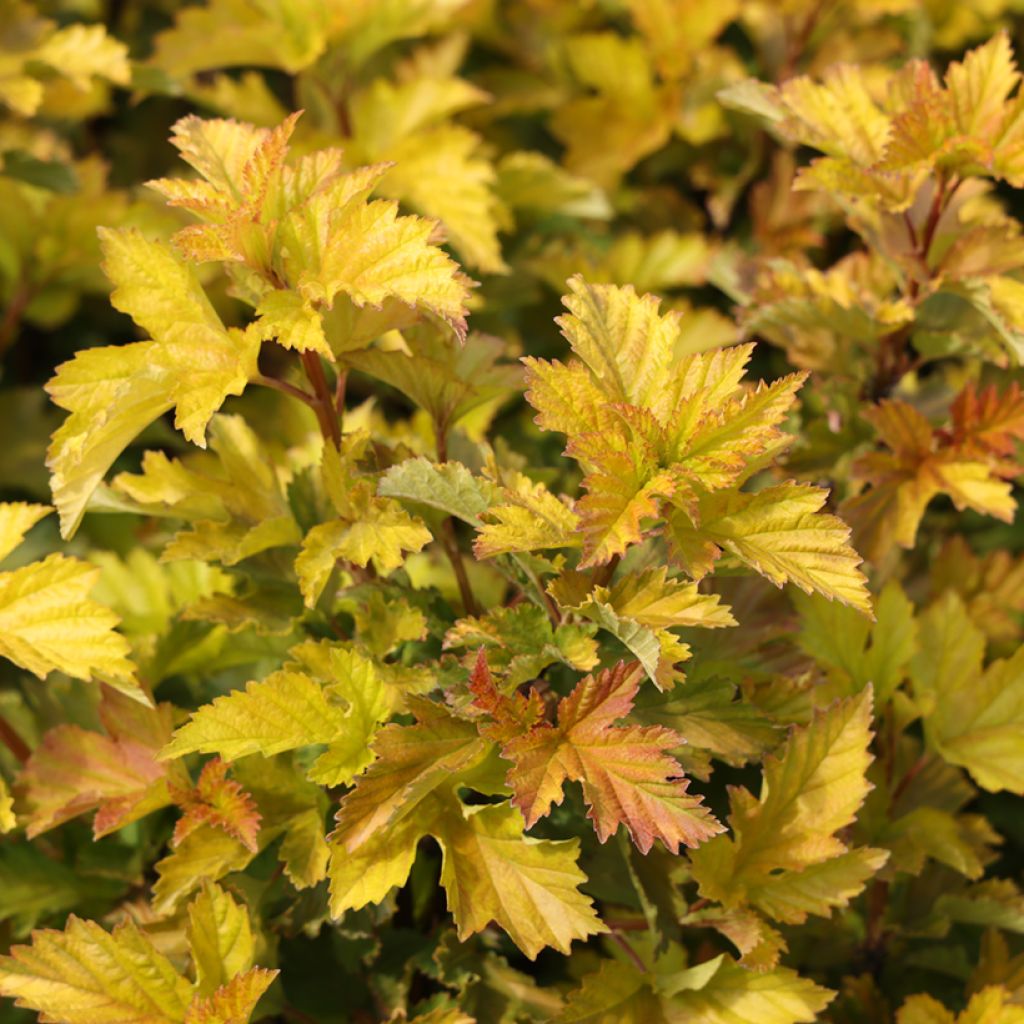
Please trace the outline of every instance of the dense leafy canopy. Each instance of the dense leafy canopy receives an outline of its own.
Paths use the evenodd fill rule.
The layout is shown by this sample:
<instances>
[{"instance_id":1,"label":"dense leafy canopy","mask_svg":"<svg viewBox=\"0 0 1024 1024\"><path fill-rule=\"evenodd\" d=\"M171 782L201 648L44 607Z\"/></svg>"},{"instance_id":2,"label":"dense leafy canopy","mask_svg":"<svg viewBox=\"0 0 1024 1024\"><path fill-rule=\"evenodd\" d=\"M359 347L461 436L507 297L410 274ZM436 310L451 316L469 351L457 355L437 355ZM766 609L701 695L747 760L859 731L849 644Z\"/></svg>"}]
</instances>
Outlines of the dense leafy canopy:
<instances>
[{"instance_id":1,"label":"dense leafy canopy","mask_svg":"<svg viewBox=\"0 0 1024 1024\"><path fill-rule=\"evenodd\" d=\"M1014 54L1024 31L1018 0L337 0L14 0L0 5L0 999L0 1024L244 1024L261 1021L336 1024L1022 1024L1024 1020L1024 538L1017 519L1024 421L1024 90Z\"/></svg>"}]
</instances>

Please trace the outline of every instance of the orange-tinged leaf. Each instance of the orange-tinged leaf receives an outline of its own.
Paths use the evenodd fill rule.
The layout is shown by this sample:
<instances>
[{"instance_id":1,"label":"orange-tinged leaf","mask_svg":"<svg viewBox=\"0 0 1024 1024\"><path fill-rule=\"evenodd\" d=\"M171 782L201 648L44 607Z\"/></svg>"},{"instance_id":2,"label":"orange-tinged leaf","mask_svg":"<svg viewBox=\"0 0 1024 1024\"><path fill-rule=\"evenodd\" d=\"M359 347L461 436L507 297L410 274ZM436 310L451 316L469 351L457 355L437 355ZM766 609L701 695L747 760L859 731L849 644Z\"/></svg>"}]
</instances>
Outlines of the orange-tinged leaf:
<instances>
[{"instance_id":1,"label":"orange-tinged leaf","mask_svg":"<svg viewBox=\"0 0 1024 1024\"><path fill-rule=\"evenodd\" d=\"M672 730L658 726L615 726L631 711L641 676L640 668L621 663L613 669L586 678L559 704L557 726L542 724L505 744L502 755L514 764L507 778L515 793L513 800L523 811L528 827L550 812L552 803L561 803L563 785L567 780L580 781L599 839L604 842L624 823L637 846L646 853L657 838L675 852L681 843L693 847L722 829L698 797L688 793L681 767L665 752L681 742Z\"/></svg>"},{"instance_id":2,"label":"orange-tinged leaf","mask_svg":"<svg viewBox=\"0 0 1024 1024\"><path fill-rule=\"evenodd\" d=\"M916 59L906 66L900 76L909 94L909 106L893 118L892 129L882 166L887 169L903 168L926 162L935 157L955 131L955 123L947 95L934 71L926 61Z\"/></svg>"},{"instance_id":3,"label":"orange-tinged leaf","mask_svg":"<svg viewBox=\"0 0 1024 1024\"><path fill-rule=\"evenodd\" d=\"M100 711L107 733L87 730L75 725L61 724L48 731L25 765L19 781L25 789L30 812L26 815L28 836L32 837L95 809L94 833L98 838L172 802L167 783L179 772L158 761L156 756L171 732L171 707L165 704L151 710L111 690L105 690Z\"/></svg>"},{"instance_id":4,"label":"orange-tinged leaf","mask_svg":"<svg viewBox=\"0 0 1024 1024\"><path fill-rule=\"evenodd\" d=\"M481 738L473 724L456 718L437 705L422 698L410 703L418 721L412 726L389 725L379 731L373 745L377 758L367 771L356 780L354 789L345 796L338 811L336 835L342 836L348 849L354 852L376 832L415 812L417 805L457 775L478 765L487 754L490 744Z\"/></svg>"},{"instance_id":5,"label":"orange-tinged leaf","mask_svg":"<svg viewBox=\"0 0 1024 1024\"><path fill-rule=\"evenodd\" d=\"M645 466L636 464L628 453L606 450L600 466L584 479L588 493L577 502L576 511L580 518L580 529L584 542L584 552L579 565L583 568L606 564L614 557L623 554L631 544L639 543L643 537L643 522L658 517L661 497L672 490L671 476L665 472L650 479Z\"/></svg>"},{"instance_id":6,"label":"orange-tinged leaf","mask_svg":"<svg viewBox=\"0 0 1024 1024\"><path fill-rule=\"evenodd\" d=\"M933 496L947 494L958 509L968 508L1011 522L1017 506L1008 479L1018 475L1017 464L1007 459L1024 430L1024 417L1018 388L1010 387L1001 397L991 388L979 395L970 384L956 399L951 409L951 430L935 430L923 415L907 402L889 399L863 412L889 451L869 451L853 463L853 480L871 485L846 501L844 507L866 552L876 559L884 556L893 543L912 548L921 519Z\"/></svg>"},{"instance_id":7,"label":"orange-tinged leaf","mask_svg":"<svg viewBox=\"0 0 1024 1024\"><path fill-rule=\"evenodd\" d=\"M177 179L162 179L148 183L150 187L166 196L170 204L188 208L207 223L185 227L176 233L174 241L187 257L198 262L210 260L249 261L259 266L267 257L261 222L269 208L275 207L280 193L280 179L289 141L299 114L295 112L273 129L256 128L231 121L205 120L191 114L176 123L172 139L181 151L183 159L192 164L205 178L205 182L188 182Z\"/></svg>"},{"instance_id":8,"label":"orange-tinged leaf","mask_svg":"<svg viewBox=\"0 0 1024 1024\"><path fill-rule=\"evenodd\" d=\"M979 392L973 383L967 385L955 399L950 409L952 443L961 451L979 451L985 455L1004 457L1012 455L1018 442L1024 440L1024 395L1018 382L1012 382L1001 394L993 384Z\"/></svg>"},{"instance_id":9,"label":"orange-tinged leaf","mask_svg":"<svg viewBox=\"0 0 1024 1024\"><path fill-rule=\"evenodd\" d=\"M280 971L257 967L236 975L207 997L196 995L186 1011L183 1024L248 1024L259 1000L273 982Z\"/></svg>"}]
</instances>

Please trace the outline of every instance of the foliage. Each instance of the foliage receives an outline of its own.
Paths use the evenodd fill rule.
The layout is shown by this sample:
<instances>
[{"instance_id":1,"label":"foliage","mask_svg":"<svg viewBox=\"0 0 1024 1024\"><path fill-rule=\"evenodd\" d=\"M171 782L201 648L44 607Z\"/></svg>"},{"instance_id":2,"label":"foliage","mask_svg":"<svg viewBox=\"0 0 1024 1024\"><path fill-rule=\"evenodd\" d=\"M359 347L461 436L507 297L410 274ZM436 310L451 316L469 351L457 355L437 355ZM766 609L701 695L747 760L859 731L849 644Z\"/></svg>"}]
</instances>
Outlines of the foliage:
<instances>
[{"instance_id":1,"label":"foliage","mask_svg":"<svg viewBox=\"0 0 1024 1024\"><path fill-rule=\"evenodd\" d=\"M1024 91L1014 55L1022 3L931 0L306 0L125 3L11 0L0 16L0 754L0 1021L244 1024L248 1021L612 1024L1008 1024L1024 1020L1024 832L1024 538L1016 521L1024 422Z\"/></svg>"}]
</instances>

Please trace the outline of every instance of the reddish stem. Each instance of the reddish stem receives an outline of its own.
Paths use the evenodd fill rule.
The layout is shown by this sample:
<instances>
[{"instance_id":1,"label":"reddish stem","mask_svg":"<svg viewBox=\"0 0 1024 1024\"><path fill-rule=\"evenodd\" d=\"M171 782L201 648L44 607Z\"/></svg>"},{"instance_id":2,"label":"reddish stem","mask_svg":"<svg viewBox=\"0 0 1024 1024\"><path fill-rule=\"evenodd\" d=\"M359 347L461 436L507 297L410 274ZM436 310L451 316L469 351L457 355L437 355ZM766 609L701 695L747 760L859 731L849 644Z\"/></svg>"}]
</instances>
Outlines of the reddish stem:
<instances>
[{"instance_id":1,"label":"reddish stem","mask_svg":"<svg viewBox=\"0 0 1024 1024\"><path fill-rule=\"evenodd\" d=\"M313 407L324 439L330 441L340 452L341 446L341 429L331 390L326 379L320 357L316 352L307 350L300 353L300 359L314 392L314 402Z\"/></svg>"},{"instance_id":2,"label":"reddish stem","mask_svg":"<svg viewBox=\"0 0 1024 1024\"><path fill-rule=\"evenodd\" d=\"M646 965L639 955L625 937L615 930L611 930L609 934L611 939L616 942L639 971L645 974L649 972Z\"/></svg>"},{"instance_id":3,"label":"reddish stem","mask_svg":"<svg viewBox=\"0 0 1024 1024\"><path fill-rule=\"evenodd\" d=\"M868 893L868 916L866 926L865 946L869 951L876 952L882 948L885 938L884 918L888 900L889 886L886 881L874 881Z\"/></svg>"},{"instance_id":4,"label":"reddish stem","mask_svg":"<svg viewBox=\"0 0 1024 1024\"><path fill-rule=\"evenodd\" d=\"M32 297L32 293L27 284L21 284L16 289L9 304L0 320L0 355L13 344L19 328L22 316Z\"/></svg>"},{"instance_id":5,"label":"reddish stem","mask_svg":"<svg viewBox=\"0 0 1024 1024\"><path fill-rule=\"evenodd\" d=\"M307 392L285 381L264 374L260 374L250 381L257 385L277 390L301 401L313 408L316 402L315 398Z\"/></svg>"},{"instance_id":6,"label":"reddish stem","mask_svg":"<svg viewBox=\"0 0 1024 1024\"><path fill-rule=\"evenodd\" d=\"M593 581L596 586L608 586L621 559L619 555L614 555L606 564L595 569L593 576Z\"/></svg>"},{"instance_id":7,"label":"reddish stem","mask_svg":"<svg viewBox=\"0 0 1024 1024\"><path fill-rule=\"evenodd\" d=\"M442 522L440 540L452 567L458 586L465 614L469 616L475 616L479 614L479 608L472 589L458 543L452 519L448 517Z\"/></svg>"},{"instance_id":8,"label":"reddish stem","mask_svg":"<svg viewBox=\"0 0 1024 1024\"><path fill-rule=\"evenodd\" d=\"M920 755L917 760L913 763L893 789L890 801L890 805L895 805L906 790L913 781L927 765L930 760L930 754L926 752Z\"/></svg>"},{"instance_id":9,"label":"reddish stem","mask_svg":"<svg viewBox=\"0 0 1024 1024\"><path fill-rule=\"evenodd\" d=\"M776 81L781 84L795 74L797 65L805 50L827 4L828 0L820 0L808 14L800 28L787 45L785 59L778 72Z\"/></svg>"},{"instance_id":10,"label":"reddish stem","mask_svg":"<svg viewBox=\"0 0 1024 1024\"><path fill-rule=\"evenodd\" d=\"M340 421L343 416L345 404L348 372L339 370L337 374L334 396L334 406L336 414Z\"/></svg>"},{"instance_id":11,"label":"reddish stem","mask_svg":"<svg viewBox=\"0 0 1024 1024\"><path fill-rule=\"evenodd\" d=\"M31 750L25 742L4 717L0 715L0 740L21 764L25 764L31 755Z\"/></svg>"},{"instance_id":12,"label":"reddish stem","mask_svg":"<svg viewBox=\"0 0 1024 1024\"><path fill-rule=\"evenodd\" d=\"M466 614L472 616L479 614L479 607L476 601L458 543L452 518L448 517L441 525L441 534L439 539L452 567L458 586L462 603ZM448 462L447 437L448 431L446 422L435 421L434 426L437 461L441 464Z\"/></svg>"},{"instance_id":13,"label":"reddish stem","mask_svg":"<svg viewBox=\"0 0 1024 1024\"><path fill-rule=\"evenodd\" d=\"M875 378L870 397L877 400L887 395L898 381L916 365L917 361L906 347L912 331L912 324L908 324L881 338L877 353ZM919 263L926 278L930 275L928 260L939 222L961 182L956 180L950 188L948 179L943 175L937 179L935 191L924 226L918 235L908 214L903 217ZM907 289L908 298L912 301L916 300L920 292L920 285L916 277L911 277Z\"/></svg>"}]
</instances>

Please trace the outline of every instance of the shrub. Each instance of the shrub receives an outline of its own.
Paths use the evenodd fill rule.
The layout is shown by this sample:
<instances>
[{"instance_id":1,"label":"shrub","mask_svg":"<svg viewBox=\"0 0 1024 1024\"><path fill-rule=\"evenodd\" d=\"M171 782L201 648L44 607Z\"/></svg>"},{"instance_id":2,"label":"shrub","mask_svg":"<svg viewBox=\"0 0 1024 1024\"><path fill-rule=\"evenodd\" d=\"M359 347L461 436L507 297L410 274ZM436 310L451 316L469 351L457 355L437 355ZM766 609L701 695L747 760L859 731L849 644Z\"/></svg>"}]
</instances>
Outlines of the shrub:
<instances>
[{"instance_id":1,"label":"shrub","mask_svg":"<svg viewBox=\"0 0 1024 1024\"><path fill-rule=\"evenodd\" d=\"M1014 524L1024 422L1024 238L1014 214L1024 177L1024 98L1011 44L1016 4L706 0L479 0L87 5L59 1L0 12L0 297L0 498L0 989L3 1021L243 1024L247 1021L712 1024L1024 1022L1021 795L1024 791L1024 539Z\"/></svg>"}]
</instances>

